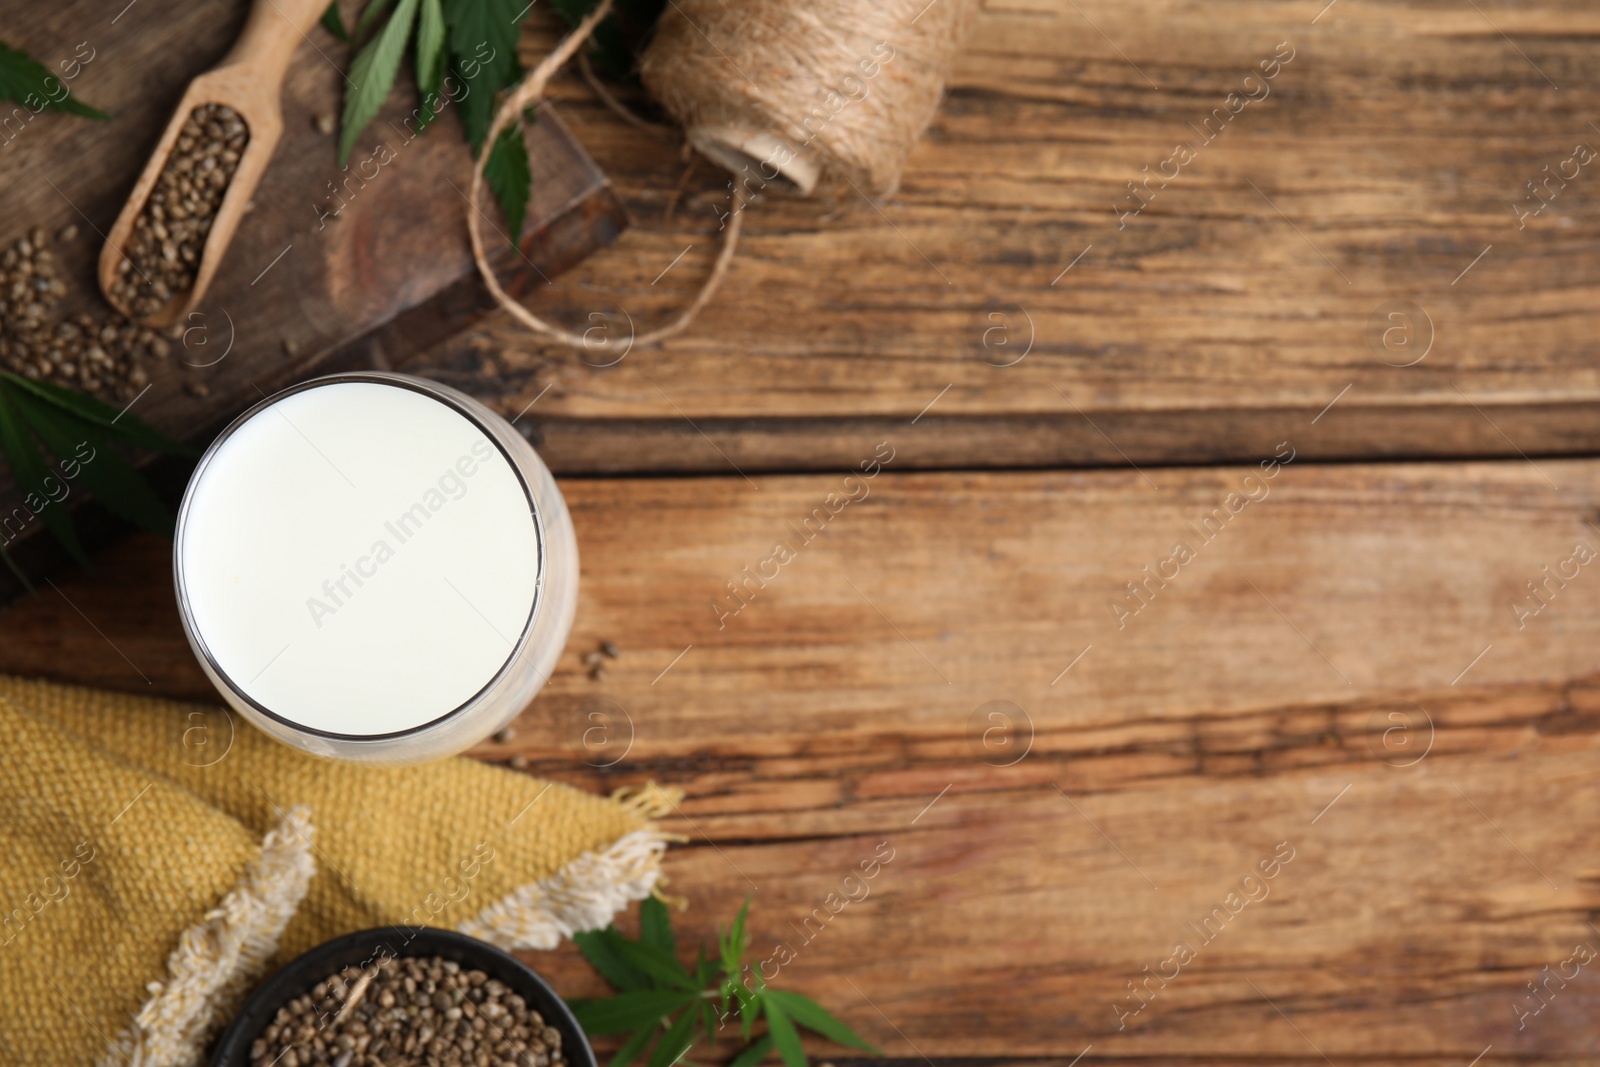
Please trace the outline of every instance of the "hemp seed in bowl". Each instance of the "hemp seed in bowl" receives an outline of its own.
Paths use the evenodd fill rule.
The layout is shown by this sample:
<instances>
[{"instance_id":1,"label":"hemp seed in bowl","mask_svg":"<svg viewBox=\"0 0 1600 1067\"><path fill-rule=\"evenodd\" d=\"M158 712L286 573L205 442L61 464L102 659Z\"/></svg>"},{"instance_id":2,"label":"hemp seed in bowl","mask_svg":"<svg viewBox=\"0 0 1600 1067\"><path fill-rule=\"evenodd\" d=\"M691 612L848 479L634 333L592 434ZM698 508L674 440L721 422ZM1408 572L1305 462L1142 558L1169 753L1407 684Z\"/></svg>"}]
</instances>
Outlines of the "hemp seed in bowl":
<instances>
[{"instance_id":1,"label":"hemp seed in bowl","mask_svg":"<svg viewBox=\"0 0 1600 1067\"><path fill-rule=\"evenodd\" d=\"M430 1067L565 1067L561 1033L505 984L481 971L439 957L405 958L386 957L368 967L349 966L284 1005L249 1049L250 1067L395 1067L426 1064Z\"/></svg>"},{"instance_id":2,"label":"hemp seed in bowl","mask_svg":"<svg viewBox=\"0 0 1600 1067\"><path fill-rule=\"evenodd\" d=\"M196 108L187 119L158 178L136 220L117 271L111 295L122 310L136 318L145 318L193 288L205 241L250 137L242 116L225 105L209 104Z\"/></svg>"}]
</instances>

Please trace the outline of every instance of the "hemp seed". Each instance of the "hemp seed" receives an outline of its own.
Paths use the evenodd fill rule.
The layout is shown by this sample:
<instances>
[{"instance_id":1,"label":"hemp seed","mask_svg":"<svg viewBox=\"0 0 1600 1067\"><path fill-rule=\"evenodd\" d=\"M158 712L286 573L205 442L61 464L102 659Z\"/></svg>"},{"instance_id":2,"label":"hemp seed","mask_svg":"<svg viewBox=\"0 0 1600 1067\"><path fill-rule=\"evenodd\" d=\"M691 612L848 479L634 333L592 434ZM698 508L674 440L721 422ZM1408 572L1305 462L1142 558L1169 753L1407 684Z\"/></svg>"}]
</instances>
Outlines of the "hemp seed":
<instances>
[{"instance_id":1,"label":"hemp seed","mask_svg":"<svg viewBox=\"0 0 1600 1067\"><path fill-rule=\"evenodd\" d=\"M492 1065L496 1067L565 1067L561 1033L507 986L483 972L438 958L390 958L365 968L349 966L283 1006L250 1047L250 1067L329 1064L333 1067L397 1067L423 1063L445 1067Z\"/></svg>"},{"instance_id":2,"label":"hemp seed","mask_svg":"<svg viewBox=\"0 0 1600 1067\"><path fill-rule=\"evenodd\" d=\"M157 181L134 224L111 295L138 319L150 315L193 288L205 242L250 136L243 119L232 109L216 103L198 106L186 120Z\"/></svg>"},{"instance_id":3,"label":"hemp seed","mask_svg":"<svg viewBox=\"0 0 1600 1067\"><path fill-rule=\"evenodd\" d=\"M150 378L141 363L142 358L163 358L171 351L168 341L133 323L116 311L103 315L57 313L56 308L68 291L49 238L42 227L36 227L0 252L0 367L33 380L46 381L93 394L107 393L116 400L131 400ZM55 234L55 244L67 244L78 236L77 226L68 225Z\"/></svg>"}]
</instances>

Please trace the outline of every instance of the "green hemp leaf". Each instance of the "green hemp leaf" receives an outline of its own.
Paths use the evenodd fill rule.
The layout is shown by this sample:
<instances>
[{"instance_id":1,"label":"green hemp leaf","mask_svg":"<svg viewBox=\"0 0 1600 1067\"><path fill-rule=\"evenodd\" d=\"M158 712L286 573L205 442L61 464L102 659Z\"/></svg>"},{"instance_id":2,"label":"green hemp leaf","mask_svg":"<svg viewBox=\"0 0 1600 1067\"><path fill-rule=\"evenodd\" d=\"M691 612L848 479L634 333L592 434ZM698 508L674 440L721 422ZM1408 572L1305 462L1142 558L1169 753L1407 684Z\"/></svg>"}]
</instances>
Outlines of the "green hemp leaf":
<instances>
[{"instance_id":1,"label":"green hemp leaf","mask_svg":"<svg viewBox=\"0 0 1600 1067\"><path fill-rule=\"evenodd\" d=\"M0 371L0 455L10 468L23 501L0 518L0 557L28 590L33 587L4 547L38 519L77 563L92 571L89 559L78 539L64 502L79 483L113 513L141 528L170 535L174 524L169 512L136 469L112 445L119 445L182 456L197 456L195 450L165 437L137 418L80 392Z\"/></svg>"},{"instance_id":2,"label":"green hemp leaf","mask_svg":"<svg viewBox=\"0 0 1600 1067\"><path fill-rule=\"evenodd\" d=\"M49 108L92 119L107 120L108 115L83 103L71 95L64 82L27 54L0 43L0 98L20 104L35 112Z\"/></svg>"},{"instance_id":3,"label":"green hemp leaf","mask_svg":"<svg viewBox=\"0 0 1600 1067\"><path fill-rule=\"evenodd\" d=\"M409 44L421 101L415 115L418 133L453 104L475 158L485 150L489 127L505 91L524 74L517 54L522 22L532 7L524 0L366 0L352 33L347 34L336 3L328 8L321 23L332 34L357 46L346 91L339 143L339 164L344 167L360 134L375 118L392 91ZM615 77L635 81L635 56L665 6L665 0L616 0L612 15L599 25L588 46L602 70ZM483 174L506 221L506 237L516 245L531 196L532 169L523 132L514 125L501 132L489 150ZM552 5L563 19L574 25L594 9L599 0L556 0ZM0 92L3 96L4 71L0 68Z\"/></svg>"},{"instance_id":4,"label":"green hemp leaf","mask_svg":"<svg viewBox=\"0 0 1600 1067\"><path fill-rule=\"evenodd\" d=\"M618 991L611 997L572 1001L571 1006L581 1025L591 1035L629 1035L607 1065L621 1067L642 1061L649 1067L693 1064L686 1056L700 1043L710 1046L733 1012L739 1015L741 1038L749 1043L733 1058L729 1067L755 1067L775 1049L786 1067L807 1067L808 1061L797 1029L804 1028L835 1042L876 1054L880 1052L813 1000L798 993L773 989L743 962L751 941L746 930L749 903L746 899L728 932L719 932L716 958L709 958L705 944L698 945L693 971L681 964L669 912L662 901L650 897L640 907L640 938L628 940L614 926L573 936L586 960ZM751 1040L753 1027L764 1016L767 1032Z\"/></svg>"}]
</instances>

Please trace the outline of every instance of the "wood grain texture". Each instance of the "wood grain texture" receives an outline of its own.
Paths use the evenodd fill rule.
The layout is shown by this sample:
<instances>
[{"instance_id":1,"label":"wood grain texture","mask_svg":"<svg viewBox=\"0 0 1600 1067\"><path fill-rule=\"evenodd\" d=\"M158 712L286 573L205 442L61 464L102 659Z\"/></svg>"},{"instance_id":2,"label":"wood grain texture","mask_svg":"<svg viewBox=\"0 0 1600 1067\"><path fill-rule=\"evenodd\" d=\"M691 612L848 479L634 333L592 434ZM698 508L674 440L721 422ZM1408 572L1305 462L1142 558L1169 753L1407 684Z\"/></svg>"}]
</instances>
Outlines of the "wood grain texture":
<instances>
[{"instance_id":1,"label":"wood grain texture","mask_svg":"<svg viewBox=\"0 0 1600 1067\"><path fill-rule=\"evenodd\" d=\"M1578 0L1452 5L1358 1L1242 4L1032 0L988 4L931 131L912 156L900 193L881 205L764 199L749 209L738 259L722 291L688 334L603 368L616 350L581 355L542 344L505 318L448 342L411 366L468 387L513 414L533 399L558 471L729 469L701 431L742 470L818 469L840 460L840 439L912 418L936 399L938 466L1072 466L1146 462L1238 462L1258 455L1261 420L1310 418L1336 399L1308 453L1314 457L1579 455L1596 449L1600 391L1594 335L1600 225L1590 171L1540 193L1552 202L1521 228L1512 204L1537 205L1526 186L1558 171L1580 142L1594 147L1600 15ZM614 337L658 323L690 297L715 253L729 176L702 161L686 176L677 141L637 131L602 109L575 75L558 84L565 115L624 194L638 225L625 240L537 297L535 308L570 325L607 324ZM1249 104L1206 144L1194 129L1236 92L1262 92L1244 79L1285 42L1294 53L1261 100ZM1370 348L1369 322L1394 300L1422 308L1409 349ZM1194 159L1133 218L1127 184L1159 171L1179 142L1200 144ZM648 427L641 448L616 432L627 421Z\"/></svg>"},{"instance_id":2,"label":"wood grain texture","mask_svg":"<svg viewBox=\"0 0 1600 1067\"><path fill-rule=\"evenodd\" d=\"M898 195L884 204L758 202L729 283L689 334L618 362L542 347L501 321L452 337L482 296L469 284L371 336L352 357L432 374L517 413L556 470L720 476L563 480L583 550L582 602L568 655L509 743L475 753L598 791L652 779L686 789L667 891L689 898L682 938L707 937L750 895L757 960L791 947L781 980L820 999L902 1063L1191 1064L1584 1064L1596 1059L1597 963L1544 988L1542 1011L1528 988L1599 937L1600 871L1591 857L1600 702L1600 588L1576 546L1600 547L1600 461L1563 459L1600 450L1594 311L1600 267L1587 167L1521 230L1511 206L1581 141L1594 144L1597 14L1585 4L1269 3L1215 5L995 0ZM646 328L688 297L713 255L725 178L603 111L575 77L559 83L562 114L625 194L638 227L530 302L572 324ZM183 641L171 599L169 545L139 536L101 554L101 578L66 577L0 614L0 670L213 700ZM1273 84L1122 229L1112 208L1284 40L1296 50ZM1413 301L1431 316L1435 344L1414 367L1386 366L1368 344L1368 321L1388 301ZM432 266L370 258L354 243L331 291L363 316ZM1283 842L1295 856L1209 943L1192 930ZM602 988L570 948L535 960L568 996ZM1199 951L1142 1009L1127 985L1166 965L1180 939ZM259 302L271 355L280 314L305 296L276 290ZM600 682L585 677L580 658L604 639L622 647ZM894 849L857 902L845 878L879 848ZM1507 462L1328 464L1325 459L1487 457ZM299 105L333 99L335 75L313 68ZM895 456L876 478L845 481L884 441ZM380 241L385 200L374 199L358 233ZM930 468L1118 468L1114 470L912 473ZM70 132L83 152L116 126ZM50 59L50 37L15 41Z\"/></svg>"},{"instance_id":3,"label":"wood grain texture","mask_svg":"<svg viewBox=\"0 0 1600 1067\"><path fill-rule=\"evenodd\" d=\"M667 889L690 898L683 936L709 936L749 894L758 961L792 947L781 978L840 1012L894 1057L1025 1057L1161 1063L1271 1062L1458 1064L1522 1061L1582 1063L1596 1055L1594 963L1545 994L1548 1005L1519 1031L1515 1009L1536 1004L1526 988L1584 943L1600 951L1600 878L1590 842L1600 807L1593 771L1600 735L1600 586L1575 547L1599 548L1600 462L1288 465L1124 472L901 474L899 454L876 476L565 480L584 563L577 626L561 667L505 745L484 745L482 758L528 757L530 770L599 791L651 779L686 789ZM0 670L204 698L208 692L177 631L164 543L136 537L105 556L103 582L71 581L0 613ZM1191 930L1283 842L1295 855L1206 945ZM796 552L720 629L711 604L748 565L758 573L780 539ZM1163 965L1179 939L1196 942L1198 955L1120 1030L1117 1011L1137 1005L1126 984ZM1107 608L1182 542L1194 555L1129 618ZM569 950L535 960L569 996L599 991L580 960ZM844 880L882 844L893 852L857 902L829 911L862 883ZM622 649L601 681L587 679L579 660L605 638Z\"/></svg>"}]
</instances>

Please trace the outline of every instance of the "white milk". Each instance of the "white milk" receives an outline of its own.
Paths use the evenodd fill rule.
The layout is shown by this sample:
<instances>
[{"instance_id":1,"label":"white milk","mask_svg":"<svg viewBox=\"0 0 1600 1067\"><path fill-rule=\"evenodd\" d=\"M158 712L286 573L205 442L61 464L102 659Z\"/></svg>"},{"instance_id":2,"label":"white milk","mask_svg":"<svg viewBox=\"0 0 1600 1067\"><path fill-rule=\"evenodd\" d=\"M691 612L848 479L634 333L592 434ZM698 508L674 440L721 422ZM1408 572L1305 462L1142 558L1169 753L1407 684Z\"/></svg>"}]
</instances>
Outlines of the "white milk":
<instances>
[{"instance_id":1,"label":"white milk","mask_svg":"<svg viewBox=\"0 0 1600 1067\"><path fill-rule=\"evenodd\" d=\"M480 404L434 383L392 375L350 375L321 380L274 397L227 430L203 460L189 487L180 518L174 568L187 631L203 665L231 704L280 740L326 755L387 761L433 758L469 746L516 715L548 676L564 644L575 601L577 562L569 518L548 472L521 436Z\"/></svg>"}]
</instances>

